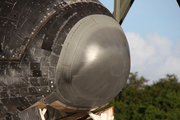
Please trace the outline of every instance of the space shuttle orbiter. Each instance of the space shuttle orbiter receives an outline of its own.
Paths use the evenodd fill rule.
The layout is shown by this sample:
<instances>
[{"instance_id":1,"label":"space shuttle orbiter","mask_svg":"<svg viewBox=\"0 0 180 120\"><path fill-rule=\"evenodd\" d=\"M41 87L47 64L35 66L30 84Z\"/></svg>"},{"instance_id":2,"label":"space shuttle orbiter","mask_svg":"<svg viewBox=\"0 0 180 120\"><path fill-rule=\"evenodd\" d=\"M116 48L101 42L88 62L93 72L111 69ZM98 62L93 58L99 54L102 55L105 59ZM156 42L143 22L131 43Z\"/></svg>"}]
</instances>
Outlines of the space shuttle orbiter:
<instances>
[{"instance_id":1,"label":"space shuttle orbiter","mask_svg":"<svg viewBox=\"0 0 180 120\"><path fill-rule=\"evenodd\" d=\"M0 0L0 118L7 120L18 120L22 119L30 120L35 118L29 113L37 112L37 107L42 108L49 106L58 110L61 111L61 118L65 118L68 116L80 114L92 110L100 108L114 98L122 89L126 82L130 71L130 56L128 43L121 27L112 14L97 0ZM27 109L27 113L23 111Z\"/></svg>"}]
</instances>

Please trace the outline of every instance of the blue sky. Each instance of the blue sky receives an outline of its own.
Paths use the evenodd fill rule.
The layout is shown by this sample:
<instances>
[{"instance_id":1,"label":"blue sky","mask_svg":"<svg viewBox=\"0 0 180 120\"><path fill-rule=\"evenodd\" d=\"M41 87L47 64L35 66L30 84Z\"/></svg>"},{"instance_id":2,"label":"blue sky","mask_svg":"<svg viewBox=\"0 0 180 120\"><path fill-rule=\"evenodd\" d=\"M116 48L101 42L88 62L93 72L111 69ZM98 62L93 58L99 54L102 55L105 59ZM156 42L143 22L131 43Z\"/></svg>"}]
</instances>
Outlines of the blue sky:
<instances>
[{"instance_id":1,"label":"blue sky","mask_svg":"<svg viewBox=\"0 0 180 120\"><path fill-rule=\"evenodd\" d=\"M160 78L165 77L166 74L176 74L180 79L180 21L180 8L175 0L135 0L135 1L124 21L122 25L123 30L124 30L128 40L130 48L131 54L131 72L139 72L139 74L151 80L150 83L159 79ZM112 13L114 8L114 0L101 0L99 1L106 6Z\"/></svg>"},{"instance_id":2,"label":"blue sky","mask_svg":"<svg viewBox=\"0 0 180 120\"><path fill-rule=\"evenodd\" d=\"M180 39L180 9L176 1L177 0L135 0L135 1L129 12L124 21L122 25L122 29L123 28L125 32L132 32L130 31L136 32L142 34L144 34L150 31L153 32L157 32L161 35L166 36L171 40L176 41L179 39ZM100 2L104 4L111 12L113 12L114 6L114 1L112 0L100 0Z\"/></svg>"}]
</instances>

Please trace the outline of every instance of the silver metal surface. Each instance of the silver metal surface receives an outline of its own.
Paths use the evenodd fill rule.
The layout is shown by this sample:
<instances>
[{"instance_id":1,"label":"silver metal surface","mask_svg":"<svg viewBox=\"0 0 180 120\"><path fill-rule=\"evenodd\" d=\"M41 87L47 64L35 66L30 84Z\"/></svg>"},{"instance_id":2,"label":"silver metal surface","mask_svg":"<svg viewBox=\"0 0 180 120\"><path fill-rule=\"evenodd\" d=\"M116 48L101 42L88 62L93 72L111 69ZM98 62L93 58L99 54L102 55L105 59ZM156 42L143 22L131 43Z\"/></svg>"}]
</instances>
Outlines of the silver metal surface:
<instances>
[{"instance_id":1,"label":"silver metal surface","mask_svg":"<svg viewBox=\"0 0 180 120\"><path fill-rule=\"evenodd\" d=\"M115 97L120 91L126 83L129 74L130 68L130 57L128 43L124 33L122 29L118 23L113 18L103 15L91 15L80 20L71 30L68 34L62 49L58 63L56 78L56 80L61 99L61 102L69 106L77 108L94 108L105 104Z\"/></svg>"}]
</instances>

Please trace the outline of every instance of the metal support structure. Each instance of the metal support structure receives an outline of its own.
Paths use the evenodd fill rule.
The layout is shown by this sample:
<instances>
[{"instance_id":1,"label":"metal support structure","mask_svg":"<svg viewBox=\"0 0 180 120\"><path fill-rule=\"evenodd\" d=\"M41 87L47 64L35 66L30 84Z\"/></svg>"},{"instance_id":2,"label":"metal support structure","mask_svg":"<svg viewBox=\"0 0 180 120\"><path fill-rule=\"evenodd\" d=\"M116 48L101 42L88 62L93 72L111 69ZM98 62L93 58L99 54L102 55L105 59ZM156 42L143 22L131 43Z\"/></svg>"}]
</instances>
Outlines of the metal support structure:
<instances>
[{"instance_id":1,"label":"metal support structure","mask_svg":"<svg viewBox=\"0 0 180 120\"><path fill-rule=\"evenodd\" d=\"M180 8L180 0L177 0L177 1L179 5Z\"/></svg>"},{"instance_id":2,"label":"metal support structure","mask_svg":"<svg viewBox=\"0 0 180 120\"><path fill-rule=\"evenodd\" d=\"M42 120L45 120L45 116L44 116L47 110L46 108L42 109L39 108L40 113L41 117Z\"/></svg>"},{"instance_id":3,"label":"metal support structure","mask_svg":"<svg viewBox=\"0 0 180 120\"><path fill-rule=\"evenodd\" d=\"M135 0L114 0L114 10L113 14L116 19L119 23L121 25L124 20L126 16L134 1Z\"/></svg>"},{"instance_id":4,"label":"metal support structure","mask_svg":"<svg viewBox=\"0 0 180 120\"><path fill-rule=\"evenodd\" d=\"M113 14L116 19L119 23L121 25L125 18L128 12L132 5L135 0L114 0L114 10ZM179 6L180 8L180 0L176 0Z\"/></svg>"},{"instance_id":5,"label":"metal support structure","mask_svg":"<svg viewBox=\"0 0 180 120\"><path fill-rule=\"evenodd\" d=\"M88 112L89 116L94 120L100 120L100 116L98 115L93 114L92 112Z\"/></svg>"},{"instance_id":6,"label":"metal support structure","mask_svg":"<svg viewBox=\"0 0 180 120\"><path fill-rule=\"evenodd\" d=\"M96 115L90 112L88 113L90 117L94 120L110 120L106 113L102 113L101 115ZM111 118L111 120L112 120L112 119Z\"/></svg>"},{"instance_id":7,"label":"metal support structure","mask_svg":"<svg viewBox=\"0 0 180 120\"><path fill-rule=\"evenodd\" d=\"M93 114L90 110L88 113L90 117L90 118L85 119L88 120L92 120L90 119L97 120L114 120L114 107L110 107L110 108L103 110L95 114Z\"/></svg>"}]
</instances>

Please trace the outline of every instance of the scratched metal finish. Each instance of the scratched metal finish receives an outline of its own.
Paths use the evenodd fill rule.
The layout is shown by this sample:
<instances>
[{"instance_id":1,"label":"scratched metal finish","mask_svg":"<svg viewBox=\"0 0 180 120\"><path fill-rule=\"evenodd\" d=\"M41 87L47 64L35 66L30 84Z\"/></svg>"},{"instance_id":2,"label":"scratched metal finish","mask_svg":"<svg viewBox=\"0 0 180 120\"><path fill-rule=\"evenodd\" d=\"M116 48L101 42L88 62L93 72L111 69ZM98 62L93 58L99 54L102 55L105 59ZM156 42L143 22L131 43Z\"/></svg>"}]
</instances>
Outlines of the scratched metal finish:
<instances>
[{"instance_id":1,"label":"scratched metal finish","mask_svg":"<svg viewBox=\"0 0 180 120\"><path fill-rule=\"evenodd\" d=\"M99 107L107 103L115 97L120 91L124 86L128 77L130 69L130 60L128 44L126 38L122 29L119 25L113 18L105 15L90 15L82 19L75 25L69 33L64 43L58 64L56 78L58 88L56 92L61 96L58 100L67 105L76 108L86 108L91 109Z\"/></svg>"},{"instance_id":2,"label":"scratched metal finish","mask_svg":"<svg viewBox=\"0 0 180 120\"><path fill-rule=\"evenodd\" d=\"M45 103L44 99L56 89L56 84L55 82L57 65L62 48L67 35L71 29L78 21L87 16L95 14L101 14L113 17L109 11L97 0L0 0L0 118L4 117L8 115L15 114L26 109L38 101L41 101Z\"/></svg>"}]
</instances>

